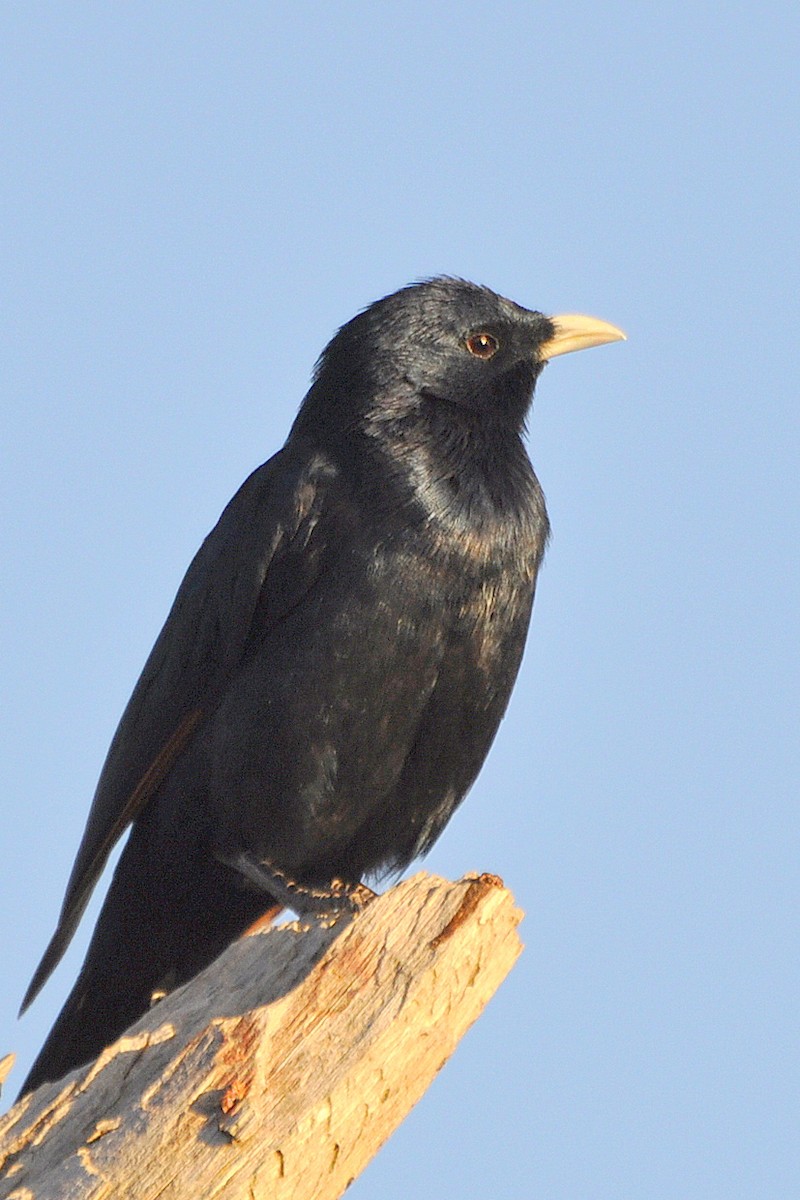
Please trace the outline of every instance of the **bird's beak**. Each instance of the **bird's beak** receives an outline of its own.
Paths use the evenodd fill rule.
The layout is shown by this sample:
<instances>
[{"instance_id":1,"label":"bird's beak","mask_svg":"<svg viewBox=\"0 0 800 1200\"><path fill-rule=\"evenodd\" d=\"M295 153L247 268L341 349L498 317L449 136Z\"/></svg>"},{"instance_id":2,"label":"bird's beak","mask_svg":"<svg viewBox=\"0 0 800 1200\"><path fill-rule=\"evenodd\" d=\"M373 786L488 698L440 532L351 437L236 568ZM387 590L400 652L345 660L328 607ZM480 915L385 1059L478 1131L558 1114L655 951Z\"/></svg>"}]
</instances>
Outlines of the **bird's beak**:
<instances>
[{"instance_id":1,"label":"bird's beak","mask_svg":"<svg viewBox=\"0 0 800 1200\"><path fill-rule=\"evenodd\" d=\"M548 318L556 330L554 336L540 346L538 352L541 359L547 361L556 356L620 340L626 340L626 336L619 328L596 318L578 314L564 314Z\"/></svg>"}]
</instances>

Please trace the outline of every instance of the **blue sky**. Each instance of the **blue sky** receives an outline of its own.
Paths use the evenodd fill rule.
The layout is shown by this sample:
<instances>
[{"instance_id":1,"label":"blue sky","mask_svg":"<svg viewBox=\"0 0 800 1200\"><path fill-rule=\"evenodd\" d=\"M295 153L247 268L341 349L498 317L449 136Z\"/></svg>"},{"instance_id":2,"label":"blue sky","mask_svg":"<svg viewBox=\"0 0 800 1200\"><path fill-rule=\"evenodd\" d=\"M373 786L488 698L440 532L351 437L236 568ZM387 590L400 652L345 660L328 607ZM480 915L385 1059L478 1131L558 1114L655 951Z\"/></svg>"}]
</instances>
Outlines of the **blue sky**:
<instances>
[{"instance_id":1,"label":"blue sky","mask_svg":"<svg viewBox=\"0 0 800 1200\"><path fill-rule=\"evenodd\" d=\"M424 1099L350 1192L351 1196L547 1196L549 1200L789 1198L798 1181L797 473L798 11L787 5L532 4L300 3L23 4L0 11L2 133L3 468L2 961L0 1051L17 1050L19 1082L76 974L92 923L89 918L53 982L19 1026L15 1010L52 929L107 744L189 559L241 479L282 444L322 345L359 307L414 278L444 271L486 283L530 308L594 313L627 329L629 342L554 361L540 382L528 441L554 523L525 659L512 705L480 779L425 864L450 878L475 869L501 874L526 912L524 958Z\"/></svg>"}]
</instances>

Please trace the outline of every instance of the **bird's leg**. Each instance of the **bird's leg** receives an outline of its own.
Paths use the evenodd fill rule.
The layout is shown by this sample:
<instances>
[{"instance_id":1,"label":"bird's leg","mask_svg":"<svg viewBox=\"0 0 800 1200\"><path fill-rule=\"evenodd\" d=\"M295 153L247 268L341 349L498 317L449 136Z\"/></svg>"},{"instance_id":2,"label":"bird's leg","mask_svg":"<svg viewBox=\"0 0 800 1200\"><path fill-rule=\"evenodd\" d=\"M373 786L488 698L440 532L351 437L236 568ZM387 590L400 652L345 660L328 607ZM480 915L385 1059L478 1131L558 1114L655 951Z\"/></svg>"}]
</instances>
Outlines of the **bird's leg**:
<instances>
[{"instance_id":1,"label":"bird's leg","mask_svg":"<svg viewBox=\"0 0 800 1200\"><path fill-rule=\"evenodd\" d=\"M245 851L224 860L227 864L241 873L251 883L284 906L290 908L300 916L311 915L325 916L348 912L358 912L377 895L363 883L351 884L336 879L326 888L312 888L298 883L267 861L258 860L252 853Z\"/></svg>"}]
</instances>

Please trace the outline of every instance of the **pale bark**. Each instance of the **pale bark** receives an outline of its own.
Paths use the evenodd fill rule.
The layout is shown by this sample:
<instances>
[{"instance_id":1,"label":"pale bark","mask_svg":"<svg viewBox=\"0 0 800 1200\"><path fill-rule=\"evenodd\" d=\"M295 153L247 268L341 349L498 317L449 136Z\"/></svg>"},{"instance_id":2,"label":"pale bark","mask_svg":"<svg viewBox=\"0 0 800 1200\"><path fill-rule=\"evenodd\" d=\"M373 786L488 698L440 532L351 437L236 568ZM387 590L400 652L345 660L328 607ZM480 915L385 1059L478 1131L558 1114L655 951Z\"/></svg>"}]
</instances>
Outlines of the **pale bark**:
<instances>
[{"instance_id":1,"label":"pale bark","mask_svg":"<svg viewBox=\"0 0 800 1200\"><path fill-rule=\"evenodd\" d=\"M421 873L377 898L356 917L325 926L283 926L240 939L195 979L160 1002L93 1064L22 1099L0 1122L0 1199L11 1200L95 1200L130 1196L131 1200L332 1200L340 1196L415 1104L511 968L522 947L515 930L521 916L500 881L491 876L469 877L455 884Z\"/></svg>"}]
</instances>

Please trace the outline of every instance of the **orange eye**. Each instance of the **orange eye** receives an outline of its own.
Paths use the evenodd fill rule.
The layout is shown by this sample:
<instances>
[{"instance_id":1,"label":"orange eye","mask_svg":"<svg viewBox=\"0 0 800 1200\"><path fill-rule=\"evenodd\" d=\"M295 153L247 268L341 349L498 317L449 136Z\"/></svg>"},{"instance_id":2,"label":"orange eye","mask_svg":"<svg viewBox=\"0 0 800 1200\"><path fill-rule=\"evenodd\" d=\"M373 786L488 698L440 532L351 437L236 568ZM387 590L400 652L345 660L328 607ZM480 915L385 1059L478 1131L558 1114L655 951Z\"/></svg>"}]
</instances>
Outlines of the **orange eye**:
<instances>
[{"instance_id":1,"label":"orange eye","mask_svg":"<svg viewBox=\"0 0 800 1200\"><path fill-rule=\"evenodd\" d=\"M491 359L499 349L499 343L496 337L489 333L485 332L481 332L469 336L466 340L466 347L470 353L479 358L485 360Z\"/></svg>"}]
</instances>

